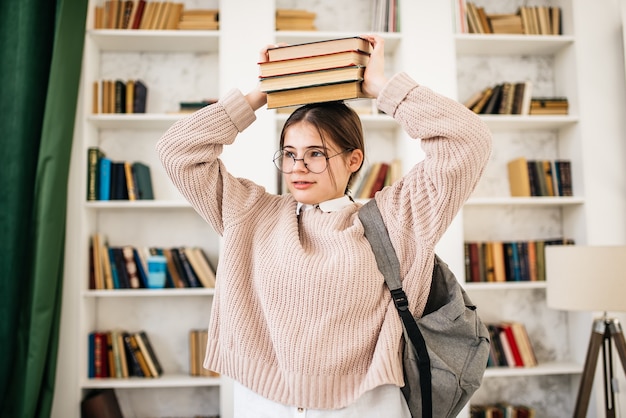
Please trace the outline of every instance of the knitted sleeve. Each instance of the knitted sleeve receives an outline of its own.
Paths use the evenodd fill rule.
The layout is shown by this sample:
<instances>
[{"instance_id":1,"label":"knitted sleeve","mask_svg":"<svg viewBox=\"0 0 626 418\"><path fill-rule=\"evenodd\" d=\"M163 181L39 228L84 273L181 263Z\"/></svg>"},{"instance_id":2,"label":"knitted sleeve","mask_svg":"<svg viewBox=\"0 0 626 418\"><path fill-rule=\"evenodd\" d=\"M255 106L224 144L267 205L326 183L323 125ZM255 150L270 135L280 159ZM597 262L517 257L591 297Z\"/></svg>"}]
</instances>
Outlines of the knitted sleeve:
<instances>
[{"instance_id":1,"label":"knitted sleeve","mask_svg":"<svg viewBox=\"0 0 626 418\"><path fill-rule=\"evenodd\" d=\"M375 195L390 234L392 242L407 276L421 281L413 290L422 296L425 285L430 285L429 275L432 270L432 257L435 246L474 189L485 168L491 153L491 133L480 117L460 103L442 96L423 86L419 85L403 72L393 77L377 99L378 107L396 120L411 137L420 139L425 158L419 162L399 181Z\"/></svg>"},{"instance_id":2,"label":"knitted sleeve","mask_svg":"<svg viewBox=\"0 0 626 418\"><path fill-rule=\"evenodd\" d=\"M223 218L233 214L228 211L242 211L251 206L255 196L263 192L262 188L246 180L236 179L228 173L219 158L224 145L233 143L238 133L248 127L255 119L254 112L239 90L232 90L216 103L206 107L178 121L170 127L158 142L156 148L162 163L169 177L181 193L193 206L203 218L213 226L218 233L223 233ZM228 196L228 202L224 201L224 196Z\"/></svg>"}]
</instances>

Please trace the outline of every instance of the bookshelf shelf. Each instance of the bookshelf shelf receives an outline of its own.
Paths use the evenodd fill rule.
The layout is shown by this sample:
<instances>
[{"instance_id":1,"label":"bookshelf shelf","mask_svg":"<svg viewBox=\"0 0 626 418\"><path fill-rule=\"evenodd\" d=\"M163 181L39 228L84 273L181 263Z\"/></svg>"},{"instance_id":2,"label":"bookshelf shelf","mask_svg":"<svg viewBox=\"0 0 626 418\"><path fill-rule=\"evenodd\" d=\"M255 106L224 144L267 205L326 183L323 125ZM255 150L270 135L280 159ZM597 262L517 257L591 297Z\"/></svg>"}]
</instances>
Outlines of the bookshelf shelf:
<instances>
[{"instance_id":1,"label":"bookshelf shelf","mask_svg":"<svg viewBox=\"0 0 626 418\"><path fill-rule=\"evenodd\" d=\"M481 115L482 118L492 131L501 131L514 130L518 131L537 130L554 130L569 126L575 125L579 120L577 116L568 115L566 116L551 116L535 115L531 116L509 115Z\"/></svg>"},{"instance_id":2,"label":"bookshelf shelf","mask_svg":"<svg viewBox=\"0 0 626 418\"><path fill-rule=\"evenodd\" d=\"M186 200L138 200L134 201L122 200L115 200L111 201L93 201L85 202L84 204L87 209L98 210L107 210L122 209L126 210L143 209L192 209L191 205Z\"/></svg>"},{"instance_id":3,"label":"bookshelf shelf","mask_svg":"<svg viewBox=\"0 0 626 418\"><path fill-rule=\"evenodd\" d=\"M516 206L539 207L554 206L558 207L563 206L574 206L583 205L585 201L583 197L475 197L467 200L465 207L496 206Z\"/></svg>"},{"instance_id":4,"label":"bookshelf shelf","mask_svg":"<svg viewBox=\"0 0 626 418\"><path fill-rule=\"evenodd\" d=\"M200 296L198 297L213 296L215 293L215 289L211 288L180 288L176 289L131 289L127 290L123 289L109 290L86 290L82 292L83 297L90 298L147 298L170 297L177 297Z\"/></svg>"},{"instance_id":5,"label":"bookshelf shelf","mask_svg":"<svg viewBox=\"0 0 626 418\"><path fill-rule=\"evenodd\" d=\"M516 282L510 281L512 282L497 282L483 283L467 282L463 284L464 288L469 291L485 291L490 292L496 290L519 290L546 289L546 281L524 281Z\"/></svg>"},{"instance_id":6,"label":"bookshelf shelf","mask_svg":"<svg viewBox=\"0 0 626 418\"><path fill-rule=\"evenodd\" d=\"M125 379L115 379L111 378L95 379L87 379L83 381L82 386L91 389L107 388L126 389L136 389L143 388L147 389L154 388L171 388L180 387L185 388L215 386L220 386L222 383L222 379L218 377L198 377L179 374L165 374L157 378L140 378L136 377Z\"/></svg>"},{"instance_id":7,"label":"bookshelf shelf","mask_svg":"<svg viewBox=\"0 0 626 418\"><path fill-rule=\"evenodd\" d=\"M523 35L489 34L485 35L477 34L455 34L455 41L458 55L552 55L574 43L574 37L567 35Z\"/></svg>"},{"instance_id":8,"label":"bookshelf shelf","mask_svg":"<svg viewBox=\"0 0 626 418\"><path fill-rule=\"evenodd\" d=\"M88 122L94 126L101 129L138 129L165 130L170 127L173 123L187 114L148 114L105 114L91 115L87 117Z\"/></svg>"},{"instance_id":9,"label":"bookshelf shelf","mask_svg":"<svg viewBox=\"0 0 626 418\"><path fill-rule=\"evenodd\" d=\"M92 29L87 31L89 38L93 40L101 51L123 51L170 52L219 52L219 31L210 31L200 30L196 31L186 30L140 30L102 29L96 30Z\"/></svg>"},{"instance_id":10,"label":"bookshelf shelf","mask_svg":"<svg viewBox=\"0 0 626 418\"><path fill-rule=\"evenodd\" d=\"M552 362L548 363L540 364L538 366L529 368L522 368L494 367L487 368L484 376L485 378L508 377L542 376L553 375L577 375L582 373L582 365L566 362Z\"/></svg>"}]
</instances>

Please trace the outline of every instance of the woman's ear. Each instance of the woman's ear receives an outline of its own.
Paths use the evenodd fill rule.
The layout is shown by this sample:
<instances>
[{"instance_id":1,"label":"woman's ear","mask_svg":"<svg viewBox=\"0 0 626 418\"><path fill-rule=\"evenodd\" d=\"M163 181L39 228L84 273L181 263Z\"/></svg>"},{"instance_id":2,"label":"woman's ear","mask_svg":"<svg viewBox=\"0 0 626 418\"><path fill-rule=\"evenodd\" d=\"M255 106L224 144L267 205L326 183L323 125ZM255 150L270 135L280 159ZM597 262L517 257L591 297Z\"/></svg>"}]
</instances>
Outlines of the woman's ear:
<instances>
[{"instance_id":1,"label":"woman's ear","mask_svg":"<svg viewBox=\"0 0 626 418\"><path fill-rule=\"evenodd\" d=\"M348 165L350 169L351 172L353 173L359 170L362 165L364 159L364 155L362 150L358 149L354 149L356 150L351 151L350 155L348 159Z\"/></svg>"}]
</instances>

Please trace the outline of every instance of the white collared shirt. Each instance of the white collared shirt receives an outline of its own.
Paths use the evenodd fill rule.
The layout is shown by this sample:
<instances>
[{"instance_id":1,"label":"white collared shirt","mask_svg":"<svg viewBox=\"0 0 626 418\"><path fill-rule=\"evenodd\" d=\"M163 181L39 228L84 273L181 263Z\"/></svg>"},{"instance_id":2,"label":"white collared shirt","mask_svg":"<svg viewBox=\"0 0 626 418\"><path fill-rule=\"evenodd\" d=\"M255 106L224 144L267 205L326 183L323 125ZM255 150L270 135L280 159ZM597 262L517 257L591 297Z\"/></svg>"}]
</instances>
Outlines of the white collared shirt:
<instances>
[{"instance_id":1,"label":"white collared shirt","mask_svg":"<svg viewBox=\"0 0 626 418\"><path fill-rule=\"evenodd\" d=\"M310 209L318 208L324 212L329 212L338 211L349 205L353 204L353 202L348 195L344 195L344 196L322 202L316 205L305 204L298 202L296 210L296 214L299 215L303 211Z\"/></svg>"}]
</instances>

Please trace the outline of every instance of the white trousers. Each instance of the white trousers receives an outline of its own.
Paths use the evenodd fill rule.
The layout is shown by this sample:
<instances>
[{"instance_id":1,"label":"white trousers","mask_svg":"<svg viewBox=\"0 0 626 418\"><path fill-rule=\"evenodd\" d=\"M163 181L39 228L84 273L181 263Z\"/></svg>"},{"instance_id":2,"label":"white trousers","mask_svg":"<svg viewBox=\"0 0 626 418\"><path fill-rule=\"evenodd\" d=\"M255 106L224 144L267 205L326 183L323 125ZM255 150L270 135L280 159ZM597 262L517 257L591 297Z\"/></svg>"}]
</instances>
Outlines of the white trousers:
<instances>
[{"instance_id":1,"label":"white trousers","mask_svg":"<svg viewBox=\"0 0 626 418\"><path fill-rule=\"evenodd\" d=\"M352 404L342 409L330 410L322 410L306 409L277 403L261 396L235 381L233 385L234 409L234 418L411 418L409 410L400 388L394 385L383 385L369 391L364 394Z\"/></svg>"}]
</instances>

